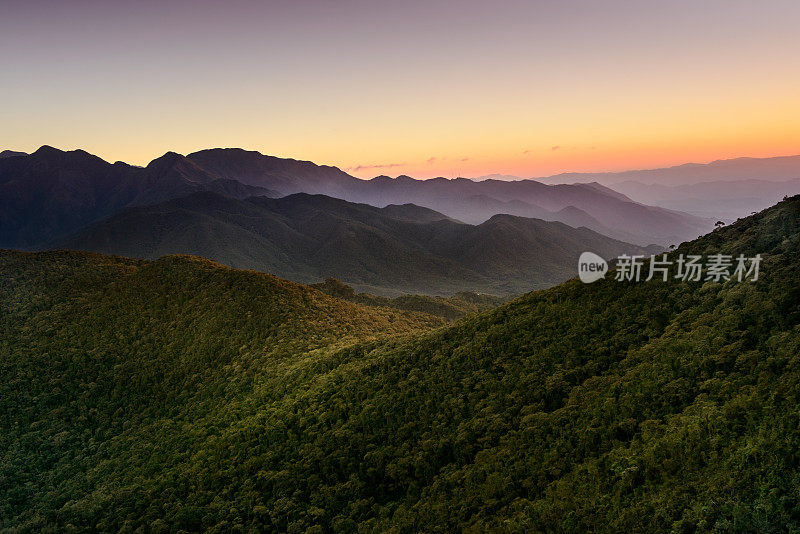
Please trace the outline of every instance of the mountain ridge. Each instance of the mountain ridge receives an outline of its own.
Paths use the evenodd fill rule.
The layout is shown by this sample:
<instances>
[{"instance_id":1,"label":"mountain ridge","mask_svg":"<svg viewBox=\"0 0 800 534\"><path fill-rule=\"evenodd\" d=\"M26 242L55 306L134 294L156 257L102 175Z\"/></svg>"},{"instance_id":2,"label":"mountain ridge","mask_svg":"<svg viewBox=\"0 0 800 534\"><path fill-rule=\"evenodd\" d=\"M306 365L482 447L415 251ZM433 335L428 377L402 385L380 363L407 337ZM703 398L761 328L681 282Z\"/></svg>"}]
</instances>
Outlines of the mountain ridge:
<instances>
[{"instance_id":1,"label":"mountain ridge","mask_svg":"<svg viewBox=\"0 0 800 534\"><path fill-rule=\"evenodd\" d=\"M530 177L491 174L469 179L477 181L496 179L507 181L534 180L550 183L568 179L567 183L587 183L600 179L605 186L613 187L622 181L640 181L652 186L655 182L647 182L642 178L648 176L672 175L679 180L668 182L663 185L683 185L708 181L719 181L726 176L714 176L707 179L697 180L697 172L708 174L722 169L728 173L727 180L750 179L760 177L772 181L788 180L800 177L800 155L724 158L705 163L691 162L663 167L633 169L618 171L605 171L591 172L569 171L546 176ZM694 176L676 175L677 171L695 171ZM731 170L735 171L731 177Z\"/></svg>"},{"instance_id":2,"label":"mountain ridge","mask_svg":"<svg viewBox=\"0 0 800 534\"><path fill-rule=\"evenodd\" d=\"M112 164L83 150L64 151L45 145L29 155L0 159L0 247L33 249L49 240L65 235L110 215L128 206L152 204L201 190L210 190L241 198L259 194L275 194L268 190L212 176L184 158L174 153L157 158L150 167L136 167L120 162Z\"/></svg>"},{"instance_id":3,"label":"mountain ridge","mask_svg":"<svg viewBox=\"0 0 800 534\"><path fill-rule=\"evenodd\" d=\"M443 295L466 291L508 295L552 285L573 275L579 254L588 249L609 257L624 253L648 253L649 249L610 239L586 228L573 228L565 224L498 214L480 225L463 224L427 208L390 206L381 208L320 195L298 193L279 198L253 197L239 201L211 192L204 192L146 207L131 208L51 244L51 248L88 250L149 259L179 253L201 256L238 268L253 268L306 284L333 277L367 292L389 295L412 293Z\"/></svg>"},{"instance_id":4,"label":"mountain ridge","mask_svg":"<svg viewBox=\"0 0 800 534\"><path fill-rule=\"evenodd\" d=\"M743 157L717 160L707 163L687 163L661 168L603 172L567 172L541 178L550 182L565 179L582 182L599 180L613 188L616 183L627 181L639 181L650 184L657 183L664 183L668 185L685 185L691 183L725 180L736 181L743 179L761 178L773 181L800 178L800 155L758 157ZM689 174L682 172L689 170Z\"/></svg>"},{"instance_id":5,"label":"mountain ridge","mask_svg":"<svg viewBox=\"0 0 800 534\"><path fill-rule=\"evenodd\" d=\"M202 190L214 191L236 198L258 195L278 196L300 192L325 195L380 207L392 204L414 204L440 212L451 218L474 224L483 222L495 214L509 212L516 215L571 223L573 218L561 210L570 206L587 213L579 219L599 233L640 245L677 243L697 236L711 228L713 221L636 202L606 188L588 185L550 185L533 181L507 182L496 180L477 182L466 179L445 179L417 180L410 177L358 179L335 167L317 165L308 161L279 158L241 149L207 149L183 156L170 151L142 168L119 162L111 164L82 150L64 152L45 145L32 154L0 159L0 206L7 214L5 220L0 215L0 246L32 249L49 240L69 233L130 206L154 204Z\"/></svg>"},{"instance_id":6,"label":"mountain ridge","mask_svg":"<svg viewBox=\"0 0 800 534\"><path fill-rule=\"evenodd\" d=\"M779 181L748 179L700 182L695 184L675 185L646 184L639 182L620 182L613 187L644 203L654 203L672 209L677 209L704 216L709 216L730 222L738 218L766 209L785 197L800 193L800 172L798 178Z\"/></svg>"},{"instance_id":7,"label":"mountain ridge","mask_svg":"<svg viewBox=\"0 0 800 534\"><path fill-rule=\"evenodd\" d=\"M599 225L593 229L612 237L642 245L657 243L665 245L693 238L713 228L713 221L686 214L637 203L603 187L574 184L551 185L532 180L510 182L499 180L474 181L464 178L418 180L404 175L394 178L382 175L369 180L358 179L335 167L318 166L310 162L302 162L291 178L287 177L286 167L295 162L240 149L209 149L186 156L220 176L276 190L284 194L299 192L318 193L377 206L401 203L411 203L438 211L455 219L474 224L483 222L493 215L508 209L507 203L512 202L517 215L558 221L558 211L570 205L587 212ZM306 178L301 186L298 176Z\"/></svg>"}]
</instances>

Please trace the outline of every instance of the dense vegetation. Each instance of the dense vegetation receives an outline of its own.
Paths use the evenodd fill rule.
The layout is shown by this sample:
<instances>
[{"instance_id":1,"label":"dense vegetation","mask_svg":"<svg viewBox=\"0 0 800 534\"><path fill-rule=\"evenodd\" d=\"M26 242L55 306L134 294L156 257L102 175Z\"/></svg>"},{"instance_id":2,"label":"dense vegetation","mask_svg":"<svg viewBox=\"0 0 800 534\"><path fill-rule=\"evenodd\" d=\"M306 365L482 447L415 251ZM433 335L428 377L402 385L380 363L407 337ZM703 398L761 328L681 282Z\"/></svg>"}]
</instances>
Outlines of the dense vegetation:
<instances>
[{"instance_id":1,"label":"dense vegetation","mask_svg":"<svg viewBox=\"0 0 800 534\"><path fill-rule=\"evenodd\" d=\"M30 521L36 530L41 524L35 512L55 511L102 488L109 479L103 471L118 461L115 446L132 447L125 457L142 469L171 454L186 455L189 427L228 411L226 405L251 391L258 376L274 380L280 389L292 387L290 378L341 347L387 335L397 335L438 326L443 321L427 315L375 308L367 309L329 297L321 292L258 273L234 270L194 257L170 257L151 262L72 252L26 253L2 252L0 259L3 284L0 293L0 400L0 526ZM60 523L61 511L46 518ZM174 433L175 443L162 434Z\"/></svg>"},{"instance_id":2,"label":"dense vegetation","mask_svg":"<svg viewBox=\"0 0 800 534\"><path fill-rule=\"evenodd\" d=\"M199 260L175 257L152 262L73 254L2 255L2 320L0 404L0 526L25 531L99 530L116 532L243 531L334 532L369 531L550 531L797 532L800 524L800 199L796 197L679 248L675 253L761 253L764 259L758 282L617 282L607 279L588 286L575 281L534 293L442 329L428 316L349 303L257 273L230 270Z\"/></svg>"},{"instance_id":3,"label":"dense vegetation","mask_svg":"<svg viewBox=\"0 0 800 534\"><path fill-rule=\"evenodd\" d=\"M328 278L324 281L310 286L332 296L365 305L385 307L409 311L415 311L451 320L495 308L512 297L497 297L492 295L469 292L460 292L450 297L419 295L403 295L393 298L365 293L358 293L350 286L333 278Z\"/></svg>"}]
</instances>

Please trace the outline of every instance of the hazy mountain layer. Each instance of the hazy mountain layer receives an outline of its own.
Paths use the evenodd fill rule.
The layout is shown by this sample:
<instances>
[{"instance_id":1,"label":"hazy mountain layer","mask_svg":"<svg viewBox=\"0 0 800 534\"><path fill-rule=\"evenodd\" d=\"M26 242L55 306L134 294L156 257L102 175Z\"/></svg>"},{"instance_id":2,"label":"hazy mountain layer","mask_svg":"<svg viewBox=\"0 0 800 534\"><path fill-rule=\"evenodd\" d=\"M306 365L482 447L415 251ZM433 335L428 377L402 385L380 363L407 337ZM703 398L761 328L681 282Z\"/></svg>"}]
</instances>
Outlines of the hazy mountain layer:
<instances>
[{"instance_id":1,"label":"hazy mountain layer","mask_svg":"<svg viewBox=\"0 0 800 534\"><path fill-rule=\"evenodd\" d=\"M119 162L111 164L80 150L67 152L45 146L30 155L6 151L0 159L0 246L33 249L128 207L149 205L200 191L211 191L235 198L251 196L277 196L301 192L326 195L376 206L414 204L432 209L464 222L479 224L498 214L508 214L585 226L610 237L642 245L657 243L664 246L693 238L710 229L714 221L674 211L638 204L619 193L596 184L548 185L530 180L511 182L496 180L477 182L465 179L448 179L417 180L403 176L394 179L383 176L370 180L360 180L334 167L316 165L311 162L278 158L240 149L210 149L183 156L170 152L141 168Z\"/></svg>"},{"instance_id":2,"label":"hazy mountain layer","mask_svg":"<svg viewBox=\"0 0 800 534\"><path fill-rule=\"evenodd\" d=\"M170 254L194 254L235 267L256 269L303 283L319 282L332 276L367 292L394 295L409 293L451 295L460 291L474 291L499 295L516 294L553 285L576 275L578 256L587 249L608 258L624 253L650 253L646 249L608 238L585 228L575 229L564 224L500 214L477 226L464 224L427 209L409 205L380 208L319 195L297 194L277 199L255 197L240 201L211 193L200 193L154 206L130 209L55 243L54 248L85 250L143 258L155 258Z\"/></svg>"},{"instance_id":3,"label":"hazy mountain layer","mask_svg":"<svg viewBox=\"0 0 800 534\"><path fill-rule=\"evenodd\" d=\"M443 178L418 180L405 176L394 178L380 176L370 180L359 180L334 167L318 166L312 163L277 158L239 149L211 149L189 154L187 158L218 176L278 191L284 194L299 192L323 194L355 202L362 202L377 206L410 203L430 208L465 222L479 224L498 214L508 214L570 223L574 215L564 215L561 210L579 211L582 220L591 222L590 228L609 236L643 245L658 243L663 245L674 244L696 237L712 228L713 222L691 215L635 203L621 194L596 184L550 185L532 180L508 181L491 179L478 182L463 178L451 180Z\"/></svg>"},{"instance_id":4,"label":"hazy mountain layer","mask_svg":"<svg viewBox=\"0 0 800 534\"><path fill-rule=\"evenodd\" d=\"M666 168L598 173L565 173L545 178L549 182L599 182L613 188L620 182L635 181L647 184L674 186L679 185L688 185L701 182L734 181L757 179L773 181L782 181L800 178L800 155L762 158L752 158L748 157L720 160L705 164L689 163Z\"/></svg>"},{"instance_id":5,"label":"hazy mountain layer","mask_svg":"<svg viewBox=\"0 0 800 534\"><path fill-rule=\"evenodd\" d=\"M599 173L567 173L535 179L547 183L603 183L606 191L618 191L638 202L690 213L700 217L732 221L773 205L784 197L800 193L800 156L783 156L767 158L740 158L716 161L706 164L685 164L667 168ZM507 180L521 180L514 176L489 175L477 179L496 178Z\"/></svg>"},{"instance_id":6,"label":"hazy mountain layer","mask_svg":"<svg viewBox=\"0 0 800 534\"><path fill-rule=\"evenodd\" d=\"M800 193L800 164L798 164L797 179L784 181L773 181L752 179L735 181L719 181L673 186L635 182L624 182L613 185L615 189L638 201L684 211L701 216L722 219L729 222L762 210L773 205L784 197Z\"/></svg>"}]
</instances>

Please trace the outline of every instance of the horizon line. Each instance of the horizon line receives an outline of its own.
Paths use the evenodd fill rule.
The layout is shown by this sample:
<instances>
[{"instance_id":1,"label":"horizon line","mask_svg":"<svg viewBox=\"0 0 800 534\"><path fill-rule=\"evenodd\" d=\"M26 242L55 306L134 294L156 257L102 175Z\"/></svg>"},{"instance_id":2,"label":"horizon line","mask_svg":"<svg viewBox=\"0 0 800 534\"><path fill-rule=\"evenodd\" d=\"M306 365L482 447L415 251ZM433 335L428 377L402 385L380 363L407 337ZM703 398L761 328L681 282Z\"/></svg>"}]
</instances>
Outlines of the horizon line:
<instances>
[{"instance_id":1,"label":"horizon line","mask_svg":"<svg viewBox=\"0 0 800 534\"><path fill-rule=\"evenodd\" d=\"M497 172L475 176L455 176L451 178L440 175L425 177L416 177L404 173L393 176L386 174L377 174L369 178L361 178L347 171L353 167L348 167L324 163L319 163L311 160L282 155L276 155L263 152L259 150L233 146L202 148L184 154L171 150L167 150L163 153L149 160L147 164L141 165L118 159L112 162L111 160L82 148L64 149L47 144L42 144L35 150L29 152L7 148L1 149L0 153L9 152L21 153L25 155L31 155L44 148L51 148L61 152L71 152L82 151L101 159L109 164L122 163L135 167L144 167L156 160L170 153L174 153L184 157L198 152L210 150L241 150L247 152L255 152L263 156L310 163L320 167L334 168L357 179L366 181L385 176L391 179L406 177L416 180L423 181L438 179L454 180L465 179L478 182L490 180L505 181L521 181L525 180L538 181L573 175L610 175L634 172L643 172L665 170L691 166L708 166L716 163L729 162L741 160L761 160L799 158L800 153L765 156L736 156L728 158L716 158L705 162L691 161L674 165L631 168L620 170L572 171L563 171L547 175L525 177L501 172ZM493 176L506 176L514 179L504 180Z\"/></svg>"}]
</instances>

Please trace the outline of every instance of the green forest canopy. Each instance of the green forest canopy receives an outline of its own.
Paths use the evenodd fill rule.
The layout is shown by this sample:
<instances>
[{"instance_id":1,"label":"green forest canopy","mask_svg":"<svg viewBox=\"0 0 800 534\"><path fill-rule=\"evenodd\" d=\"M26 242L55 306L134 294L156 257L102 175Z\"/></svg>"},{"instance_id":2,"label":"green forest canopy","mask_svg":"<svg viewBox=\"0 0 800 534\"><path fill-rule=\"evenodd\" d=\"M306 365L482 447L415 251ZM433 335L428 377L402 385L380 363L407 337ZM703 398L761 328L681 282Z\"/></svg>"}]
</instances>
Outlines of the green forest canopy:
<instances>
[{"instance_id":1,"label":"green forest canopy","mask_svg":"<svg viewBox=\"0 0 800 534\"><path fill-rule=\"evenodd\" d=\"M431 315L358 305L262 274L225 268L193 257L169 257L152 262L81 253L0 253L0 377L0 529L28 531L100 530L113 532L270 531L294 532L415 531L798 531L800 520L800 196L679 247L674 253L763 255L759 281L618 283L609 278L588 286L574 280L548 290L533 292L502 306L447 326Z\"/></svg>"}]
</instances>

